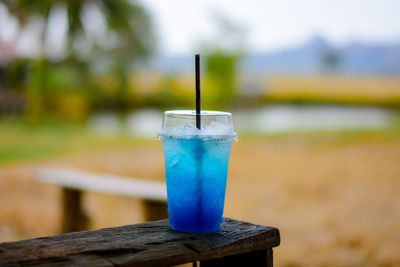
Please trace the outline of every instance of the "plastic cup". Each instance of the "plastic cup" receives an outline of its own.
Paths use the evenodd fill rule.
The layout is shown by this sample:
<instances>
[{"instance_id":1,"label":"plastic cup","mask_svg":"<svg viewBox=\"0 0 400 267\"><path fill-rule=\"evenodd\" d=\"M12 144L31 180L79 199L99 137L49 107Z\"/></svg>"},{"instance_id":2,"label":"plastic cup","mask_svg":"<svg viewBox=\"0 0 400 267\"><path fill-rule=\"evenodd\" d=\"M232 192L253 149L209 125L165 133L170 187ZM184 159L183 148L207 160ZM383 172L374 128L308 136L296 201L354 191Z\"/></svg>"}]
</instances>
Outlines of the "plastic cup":
<instances>
[{"instance_id":1,"label":"plastic cup","mask_svg":"<svg viewBox=\"0 0 400 267\"><path fill-rule=\"evenodd\" d=\"M211 232L219 230L221 225L224 206L225 194L229 159L232 142L237 141L237 135L233 130L231 114L227 112L207 111L201 111L201 130L196 128L196 112L191 110L182 110L178 111L165 111L162 128L158 135L158 139L162 140L164 154L166 174L169 220L171 229L183 232L200 233Z\"/></svg>"}]
</instances>

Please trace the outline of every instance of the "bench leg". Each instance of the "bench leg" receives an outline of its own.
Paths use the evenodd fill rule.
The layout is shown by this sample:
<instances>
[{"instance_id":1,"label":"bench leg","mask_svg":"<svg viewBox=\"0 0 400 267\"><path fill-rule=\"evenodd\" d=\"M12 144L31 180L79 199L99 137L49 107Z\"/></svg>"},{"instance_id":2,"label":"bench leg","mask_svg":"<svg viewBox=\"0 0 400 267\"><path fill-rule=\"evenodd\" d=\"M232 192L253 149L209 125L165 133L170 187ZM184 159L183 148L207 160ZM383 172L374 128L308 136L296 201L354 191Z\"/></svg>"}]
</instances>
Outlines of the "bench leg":
<instances>
[{"instance_id":1,"label":"bench leg","mask_svg":"<svg viewBox=\"0 0 400 267\"><path fill-rule=\"evenodd\" d=\"M63 207L62 220L62 229L61 229L63 233L80 231L88 229L89 224L89 220L82 208L81 202L83 193L79 190L66 188L62 188L62 203Z\"/></svg>"},{"instance_id":2,"label":"bench leg","mask_svg":"<svg viewBox=\"0 0 400 267\"><path fill-rule=\"evenodd\" d=\"M164 201L157 201L144 199L142 202L143 212L143 216L145 221L153 221L158 220L167 219L168 217L167 203Z\"/></svg>"},{"instance_id":3,"label":"bench leg","mask_svg":"<svg viewBox=\"0 0 400 267\"><path fill-rule=\"evenodd\" d=\"M265 250L240 254L214 259L202 261L200 263L200 267L207 267L240 266L269 267L273 267L273 258L272 249L267 249L269 250Z\"/></svg>"}]
</instances>

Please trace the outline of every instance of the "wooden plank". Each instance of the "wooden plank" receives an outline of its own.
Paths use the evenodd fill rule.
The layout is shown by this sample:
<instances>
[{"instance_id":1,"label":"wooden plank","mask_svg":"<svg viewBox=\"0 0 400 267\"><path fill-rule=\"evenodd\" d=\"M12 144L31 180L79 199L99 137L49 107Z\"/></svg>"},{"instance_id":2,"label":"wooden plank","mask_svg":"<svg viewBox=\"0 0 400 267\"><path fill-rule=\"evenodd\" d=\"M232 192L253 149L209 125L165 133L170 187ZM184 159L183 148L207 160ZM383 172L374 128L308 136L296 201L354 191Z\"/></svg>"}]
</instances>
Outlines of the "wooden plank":
<instances>
[{"instance_id":1,"label":"wooden plank","mask_svg":"<svg viewBox=\"0 0 400 267\"><path fill-rule=\"evenodd\" d=\"M41 264L71 266L113 266L168 266L190 262L207 260L269 249L279 245L280 241L279 230L275 228L257 225L225 218L220 231L206 234L195 234L176 232L169 229L169 225L167 220L97 230L77 232L54 236L0 244L0 266L14 265L19 266L36 266ZM99 265L93 263L98 261Z\"/></svg>"},{"instance_id":2,"label":"wooden plank","mask_svg":"<svg viewBox=\"0 0 400 267\"><path fill-rule=\"evenodd\" d=\"M37 177L39 181L57 185L68 188L83 190L96 191L121 195L133 196L144 199L166 201L167 199L167 192L165 183L125 177L115 175L94 173L69 169L48 169L46 168L37 170Z\"/></svg>"}]
</instances>

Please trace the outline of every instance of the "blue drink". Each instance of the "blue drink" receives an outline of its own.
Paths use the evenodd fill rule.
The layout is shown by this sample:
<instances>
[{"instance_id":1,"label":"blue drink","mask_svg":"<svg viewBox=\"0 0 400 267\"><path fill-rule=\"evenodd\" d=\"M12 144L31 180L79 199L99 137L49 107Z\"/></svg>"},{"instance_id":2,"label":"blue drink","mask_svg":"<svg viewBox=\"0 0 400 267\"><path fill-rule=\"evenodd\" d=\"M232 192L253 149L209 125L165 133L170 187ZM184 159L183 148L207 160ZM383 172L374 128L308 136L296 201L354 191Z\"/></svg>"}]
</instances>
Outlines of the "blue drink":
<instances>
[{"instance_id":1,"label":"blue drink","mask_svg":"<svg viewBox=\"0 0 400 267\"><path fill-rule=\"evenodd\" d=\"M232 140L228 139L212 139L206 140L199 138L187 139L170 137L163 139L163 145L165 161L168 199L168 209L170 225L173 230L188 232L210 232L219 230L223 213L229 158L231 148Z\"/></svg>"},{"instance_id":2,"label":"blue drink","mask_svg":"<svg viewBox=\"0 0 400 267\"><path fill-rule=\"evenodd\" d=\"M197 130L194 125L195 119L193 111L167 111L164 116L163 129L158 133L163 145L166 174L168 201L168 208L170 227L177 231L197 233L211 232L219 230L222 220L229 159L232 142L236 140L236 135L233 131L230 113L202 111L202 130Z\"/></svg>"}]
</instances>

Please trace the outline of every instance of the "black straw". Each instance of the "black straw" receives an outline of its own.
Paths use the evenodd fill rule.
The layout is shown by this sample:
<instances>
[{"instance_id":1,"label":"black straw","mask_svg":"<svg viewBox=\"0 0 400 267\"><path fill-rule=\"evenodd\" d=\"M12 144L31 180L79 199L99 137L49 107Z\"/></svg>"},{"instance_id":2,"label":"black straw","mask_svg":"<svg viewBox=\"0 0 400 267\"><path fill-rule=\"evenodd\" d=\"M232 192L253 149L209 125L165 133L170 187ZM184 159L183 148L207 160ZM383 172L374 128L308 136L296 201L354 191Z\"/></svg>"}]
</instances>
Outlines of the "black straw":
<instances>
[{"instance_id":1,"label":"black straw","mask_svg":"<svg viewBox=\"0 0 400 267\"><path fill-rule=\"evenodd\" d=\"M199 168L197 168L196 174L198 186L198 199L197 207L198 227L203 227L203 226L202 217L203 219L202 211L201 206L202 208L202 193L203 195L202 188L201 177L200 172L201 168L200 167L202 163L203 152L202 151L202 147L201 143L196 143L197 145L196 154L198 158L199 166ZM195 54L195 72L196 94L196 128L200 130L201 130L201 107L200 99L201 101L200 86L200 56L199 54Z\"/></svg>"},{"instance_id":2,"label":"black straw","mask_svg":"<svg viewBox=\"0 0 400 267\"><path fill-rule=\"evenodd\" d=\"M200 56L199 54L195 54L195 69L196 81L195 79L196 87L196 128L201 129L201 111L200 104L201 106L200 99L201 101L200 86Z\"/></svg>"}]
</instances>

